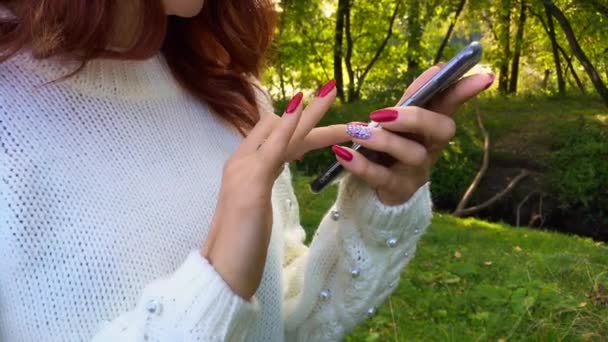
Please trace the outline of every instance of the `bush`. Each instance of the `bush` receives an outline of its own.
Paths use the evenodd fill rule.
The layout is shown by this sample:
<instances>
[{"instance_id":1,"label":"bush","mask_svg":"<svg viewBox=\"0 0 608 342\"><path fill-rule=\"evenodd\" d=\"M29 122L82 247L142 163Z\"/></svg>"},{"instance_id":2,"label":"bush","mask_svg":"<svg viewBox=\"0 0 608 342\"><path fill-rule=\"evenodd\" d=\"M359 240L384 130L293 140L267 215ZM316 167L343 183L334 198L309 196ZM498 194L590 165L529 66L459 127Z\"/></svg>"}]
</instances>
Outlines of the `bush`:
<instances>
[{"instance_id":1,"label":"bush","mask_svg":"<svg viewBox=\"0 0 608 342\"><path fill-rule=\"evenodd\" d=\"M463 194L477 172L479 168L483 154L483 142L476 126L470 115L461 113L457 121L458 130L456 135L450 144L443 152L441 157L433 169L431 177L431 190L436 208L450 210L455 208Z\"/></svg>"},{"instance_id":2,"label":"bush","mask_svg":"<svg viewBox=\"0 0 608 342\"><path fill-rule=\"evenodd\" d=\"M608 131L605 126L580 116L578 122L578 129L563 129L559 130L560 137L554 147L554 151L549 160L549 170L548 185L552 192L558 197L561 207L568 210L573 209L578 210L582 209L588 212L590 221L608 223Z\"/></svg>"}]
</instances>

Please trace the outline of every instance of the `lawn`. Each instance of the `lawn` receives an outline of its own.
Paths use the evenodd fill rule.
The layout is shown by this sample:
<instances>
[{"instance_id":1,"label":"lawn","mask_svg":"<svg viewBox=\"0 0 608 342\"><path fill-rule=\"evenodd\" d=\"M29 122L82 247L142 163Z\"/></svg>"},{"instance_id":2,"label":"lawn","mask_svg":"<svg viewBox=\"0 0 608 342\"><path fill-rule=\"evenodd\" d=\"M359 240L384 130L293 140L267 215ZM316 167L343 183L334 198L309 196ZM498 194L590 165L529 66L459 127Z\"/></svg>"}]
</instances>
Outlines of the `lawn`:
<instances>
[{"instance_id":1,"label":"lawn","mask_svg":"<svg viewBox=\"0 0 608 342\"><path fill-rule=\"evenodd\" d=\"M605 341L608 337L608 247L604 244L577 237L486 222L474 219L458 219L446 214L436 213L431 228L421 241L416 256L404 271L399 285L394 294L379 310L376 316L363 324L348 336L347 341ZM296 175L295 184L301 208L302 222L310 236L324 212L328 209L335 195L335 188L320 195L313 195L307 189L308 178Z\"/></svg>"}]
</instances>

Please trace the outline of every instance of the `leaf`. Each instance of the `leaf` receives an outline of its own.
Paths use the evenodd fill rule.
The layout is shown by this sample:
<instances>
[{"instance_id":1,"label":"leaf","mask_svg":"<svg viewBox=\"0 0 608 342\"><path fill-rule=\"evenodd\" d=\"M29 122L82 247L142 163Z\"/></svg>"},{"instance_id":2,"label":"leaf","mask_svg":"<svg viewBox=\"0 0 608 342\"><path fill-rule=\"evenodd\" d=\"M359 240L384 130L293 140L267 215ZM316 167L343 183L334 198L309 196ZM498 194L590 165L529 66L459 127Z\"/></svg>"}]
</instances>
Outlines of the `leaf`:
<instances>
[{"instance_id":1,"label":"leaf","mask_svg":"<svg viewBox=\"0 0 608 342\"><path fill-rule=\"evenodd\" d=\"M461 277L471 276L472 275L476 275L478 272L478 267L472 264L466 263L455 263L451 265L450 264L448 271Z\"/></svg>"},{"instance_id":2,"label":"leaf","mask_svg":"<svg viewBox=\"0 0 608 342\"><path fill-rule=\"evenodd\" d=\"M523 249L519 246L514 246L514 251L519 252L523 251L521 250Z\"/></svg>"},{"instance_id":3,"label":"leaf","mask_svg":"<svg viewBox=\"0 0 608 342\"><path fill-rule=\"evenodd\" d=\"M462 257L462 256L461 252L457 250L457 251L454 252L454 257L458 259Z\"/></svg>"},{"instance_id":4,"label":"leaf","mask_svg":"<svg viewBox=\"0 0 608 342\"><path fill-rule=\"evenodd\" d=\"M484 266L492 266L493 262L492 264L492 261L486 261L482 264L484 264Z\"/></svg>"},{"instance_id":5,"label":"leaf","mask_svg":"<svg viewBox=\"0 0 608 342\"><path fill-rule=\"evenodd\" d=\"M461 281L461 278L456 275L448 274L450 275L448 275L439 281L442 283L445 284L453 284L457 283Z\"/></svg>"},{"instance_id":6,"label":"leaf","mask_svg":"<svg viewBox=\"0 0 608 342\"><path fill-rule=\"evenodd\" d=\"M581 308L583 308L587 306L587 302L582 302L580 303L579 303L578 307Z\"/></svg>"}]
</instances>

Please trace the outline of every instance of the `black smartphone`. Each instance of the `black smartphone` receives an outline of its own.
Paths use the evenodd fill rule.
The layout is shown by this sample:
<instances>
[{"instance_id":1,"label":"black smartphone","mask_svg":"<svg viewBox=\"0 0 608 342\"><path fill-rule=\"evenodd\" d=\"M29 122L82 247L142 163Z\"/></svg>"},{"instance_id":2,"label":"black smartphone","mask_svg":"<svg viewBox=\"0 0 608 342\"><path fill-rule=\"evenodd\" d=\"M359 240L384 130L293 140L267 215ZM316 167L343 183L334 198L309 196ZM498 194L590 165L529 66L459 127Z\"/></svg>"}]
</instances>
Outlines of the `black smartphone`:
<instances>
[{"instance_id":1,"label":"black smartphone","mask_svg":"<svg viewBox=\"0 0 608 342\"><path fill-rule=\"evenodd\" d=\"M472 42L444 65L440 71L419 88L416 92L399 104L399 106L417 106L422 107L433 97L461 78L467 72L481 60L482 52L482 46L477 42ZM313 192L318 193L339 176L343 169L342 165L336 161L311 183L310 187ZM370 160L386 165L390 165L394 160L385 154L376 152L365 148L358 144L353 144L352 148L363 154ZM371 122L370 126L375 127L379 127L379 123Z\"/></svg>"}]
</instances>

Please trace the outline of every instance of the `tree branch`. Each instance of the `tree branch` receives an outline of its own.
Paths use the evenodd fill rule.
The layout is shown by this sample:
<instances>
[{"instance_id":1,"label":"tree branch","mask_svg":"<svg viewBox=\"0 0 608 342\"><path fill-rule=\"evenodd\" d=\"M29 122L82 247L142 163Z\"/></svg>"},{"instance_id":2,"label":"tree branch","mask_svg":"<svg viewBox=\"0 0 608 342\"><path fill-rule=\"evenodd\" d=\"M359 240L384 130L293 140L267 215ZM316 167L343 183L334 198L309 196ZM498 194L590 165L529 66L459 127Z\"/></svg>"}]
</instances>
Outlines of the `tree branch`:
<instances>
[{"instance_id":1,"label":"tree branch","mask_svg":"<svg viewBox=\"0 0 608 342\"><path fill-rule=\"evenodd\" d=\"M434 64L437 64L441 60L443 52L451 36L457 21L466 3L466 0L460 0L456 10L454 18L451 21L449 27L445 36L437 52L434 60Z\"/></svg>"},{"instance_id":2,"label":"tree branch","mask_svg":"<svg viewBox=\"0 0 608 342\"><path fill-rule=\"evenodd\" d=\"M522 170L507 186L506 188L492 197L486 201L479 205L467 208L460 211L455 211L452 215L460 217L473 214L493 205L496 202L503 198L510 193L521 180L530 175L530 171L526 170Z\"/></svg>"},{"instance_id":3,"label":"tree branch","mask_svg":"<svg viewBox=\"0 0 608 342\"><path fill-rule=\"evenodd\" d=\"M399 10L402 0L397 0L396 3L395 8L392 14L388 29L387 35L378 48L374 56L365 68L363 72L357 81L357 87L356 91L357 97L359 96L363 83L367 75L373 66L377 61L384 50L393 33L393 26Z\"/></svg>"},{"instance_id":4,"label":"tree branch","mask_svg":"<svg viewBox=\"0 0 608 342\"><path fill-rule=\"evenodd\" d=\"M482 165L475 177L463 196L456 208L454 214L463 210L464 210L473 194L479 185L489 166L490 137L483 123L477 98L473 98L473 102L475 109L477 120L478 125L484 137L484 152L483 156Z\"/></svg>"}]
</instances>

